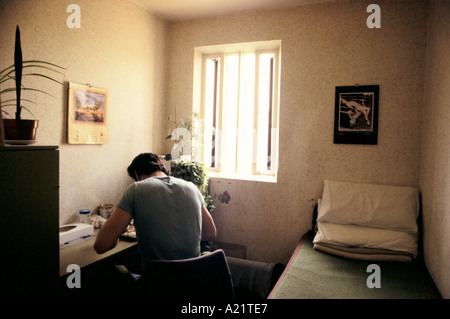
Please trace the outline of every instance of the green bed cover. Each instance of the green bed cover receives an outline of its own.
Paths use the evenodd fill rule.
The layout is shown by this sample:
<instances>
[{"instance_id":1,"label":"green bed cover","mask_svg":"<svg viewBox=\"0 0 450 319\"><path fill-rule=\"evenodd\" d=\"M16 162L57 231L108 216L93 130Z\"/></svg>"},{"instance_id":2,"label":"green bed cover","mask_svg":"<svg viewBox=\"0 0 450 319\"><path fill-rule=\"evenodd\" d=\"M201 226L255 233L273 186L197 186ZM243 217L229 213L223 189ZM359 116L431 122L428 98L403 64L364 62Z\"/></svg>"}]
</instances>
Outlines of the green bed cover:
<instances>
[{"instance_id":1,"label":"green bed cover","mask_svg":"<svg viewBox=\"0 0 450 319\"><path fill-rule=\"evenodd\" d=\"M296 250L288 266L268 298L275 299L400 299L427 299L432 298L426 281L426 277L417 263L381 262L355 260L336 256L314 250L312 241L315 233L307 233L304 238L300 248ZM372 264L379 265L379 271L375 272L367 267ZM375 287L369 288L367 282L369 278L369 286L373 286L373 283L380 283L380 288Z\"/></svg>"}]
</instances>

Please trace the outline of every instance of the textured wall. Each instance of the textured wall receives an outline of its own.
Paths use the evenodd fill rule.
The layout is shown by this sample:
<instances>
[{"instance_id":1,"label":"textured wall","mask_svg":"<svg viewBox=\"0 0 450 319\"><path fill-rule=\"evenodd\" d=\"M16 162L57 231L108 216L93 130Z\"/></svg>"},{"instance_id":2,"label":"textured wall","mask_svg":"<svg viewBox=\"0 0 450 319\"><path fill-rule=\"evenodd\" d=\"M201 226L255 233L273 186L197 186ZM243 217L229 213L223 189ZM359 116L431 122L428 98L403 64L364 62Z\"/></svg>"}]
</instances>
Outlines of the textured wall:
<instances>
[{"instance_id":1,"label":"textured wall","mask_svg":"<svg viewBox=\"0 0 450 319\"><path fill-rule=\"evenodd\" d=\"M420 180L422 195L424 230L424 247L426 263L429 270L439 288L443 298L450 298L450 236L449 232L450 226L450 177L449 173L450 163L450 79L450 2L446 1L435 2L432 2L430 13L430 23L427 53L427 69L425 81L424 109L423 114L423 135L422 158Z\"/></svg>"},{"instance_id":2,"label":"textured wall","mask_svg":"<svg viewBox=\"0 0 450 319\"><path fill-rule=\"evenodd\" d=\"M110 143L103 145L70 145L66 144L67 84L63 87L39 81L38 86L53 94L54 98L38 95L33 98L39 105L33 107L33 112L40 121L37 138L40 145L60 145L60 223L74 222L78 209L85 208L93 210L100 204L105 202L116 203L125 187L131 180L127 177L126 168L134 156L143 151L161 152L162 139L167 132L165 122L160 120L164 111L166 50L166 24L130 1L118 0L75 1L81 7L81 29L69 29L65 23L69 15L66 11L69 1L50 0L40 1L2 1L0 5L0 66L10 65L13 61L15 26L20 25L24 59L42 59L68 67L64 81L87 83L110 91Z\"/></svg>"},{"instance_id":3,"label":"textured wall","mask_svg":"<svg viewBox=\"0 0 450 319\"><path fill-rule=\"evenodd\" d=\"M65 80L90 84L111 90L110 143L105 145L66 145L67 86L43 85L56 97L34 96L39 105L32 110L40 122L38 138L40 145L60 145L60 223L72 222L79 208L95 209L99 203L116 202L129 181L124 169L136 154L143 151L169 152L171 143L161 141L167 132L167 116L177 108L178 119L191 113L192 105L193 53L196 46L264 40L282 40L282 53L280 107L280 166L277 184L219 179L210 181L217 208L214 214L221 241L246 245L249 259L286 262L301 235L310 227L312 207L320 195L324 178L401 185L419 186L419 171L423 200L426 256L427 264L443 295L449 297L448 197L449 193L448 170L449 163L448 100L449 5L444 1L431 9L426 72L425 59L427 28L427 1L377 1L381 8L381 29L367 29L367 1L340 1L288 9L237 14L172 24L160 20L129 1L117 0L75 1L81 8L81 29L68 29L66 25L68 0L21 1L2 0L0 4L0 69L12 63L15 25L20 24L24 57L48 60L68 67ZM357 84L380 84L379 142L377 146L334 145L332 141L334 117L334 86ZM422 153L420 149L422 131L423 135Z\"/></svg>"},{"instance_id":4,"label":"textured wall","mask_svg":"<svg viewBox=\"0 0 450 319\"><path fill-rule=\"evenodd\" d=\"M321 193L324 178L398 185L418 186L424 70L427 24L427 7L425 2L378 1L381 8L381 29L368 29L366 8L372 2L358 1L339 1L331 3L303 6L297 8L236 14L171 24L170 32L168 106L177 106L179 114L189 114L192 106L193 53L196 46L268 40L282 40L280 103L280 164L277 184L270 183L216 179L211 180L211 190L217 205L214 217L218 226L218 240L245 245L250 259L286 262L299 239L310 227L313 206ZM377 146L333 145L333 138L335 86L358 84L380 84L379 140ZM220 202L225 191L232 198L227 202Z\"/></svg>"}]
</instances>

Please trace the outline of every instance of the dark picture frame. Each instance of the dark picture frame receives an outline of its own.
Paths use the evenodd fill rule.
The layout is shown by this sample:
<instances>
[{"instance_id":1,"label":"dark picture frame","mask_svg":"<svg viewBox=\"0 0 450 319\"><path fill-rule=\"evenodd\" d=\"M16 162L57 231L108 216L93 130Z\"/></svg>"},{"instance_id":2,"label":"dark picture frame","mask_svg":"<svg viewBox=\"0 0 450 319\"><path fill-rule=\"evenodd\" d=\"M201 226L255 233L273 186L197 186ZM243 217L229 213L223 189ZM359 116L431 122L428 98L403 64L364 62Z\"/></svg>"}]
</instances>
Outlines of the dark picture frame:
<instances>
[{"instance_id":1,"label":"dark picture frame","mask_svg":"<svg viewBox=\"0 0 450 319\"><path fill-rule=\"evenodd\" d=\"M370 85L358 86L337 86L335 93L335 114L334 137L334 144L355 144L376 145L378 141L378 120L379 98L379 85Z\"/></svg>"}]
</instances>

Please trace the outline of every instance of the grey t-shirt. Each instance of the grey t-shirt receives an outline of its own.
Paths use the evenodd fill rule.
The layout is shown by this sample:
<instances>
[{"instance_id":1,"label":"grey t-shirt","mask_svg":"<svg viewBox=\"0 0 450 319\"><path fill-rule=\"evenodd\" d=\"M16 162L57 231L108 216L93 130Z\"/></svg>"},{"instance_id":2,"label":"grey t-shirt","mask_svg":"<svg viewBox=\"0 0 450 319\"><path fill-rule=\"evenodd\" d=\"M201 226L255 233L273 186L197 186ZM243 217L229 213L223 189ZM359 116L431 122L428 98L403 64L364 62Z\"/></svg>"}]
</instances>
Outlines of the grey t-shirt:
<instances>
[{"instance_id":1,"label":"grey t-shirt","mask_svg":"<svg viewBox=\"0 0 450 319\"><path fill-rule=\"evenodd\" d=\"M172 260L196 257L200 255L201 227L202 223L201 210L204 202L201 194L194 184L178 178L170 177L159 178L151 177L144 180L131 184L124 193L117 206L128 212L133 217L141 258L141 266L144 271L151 260L160 259Z\"/></svg>"}]
</instances>

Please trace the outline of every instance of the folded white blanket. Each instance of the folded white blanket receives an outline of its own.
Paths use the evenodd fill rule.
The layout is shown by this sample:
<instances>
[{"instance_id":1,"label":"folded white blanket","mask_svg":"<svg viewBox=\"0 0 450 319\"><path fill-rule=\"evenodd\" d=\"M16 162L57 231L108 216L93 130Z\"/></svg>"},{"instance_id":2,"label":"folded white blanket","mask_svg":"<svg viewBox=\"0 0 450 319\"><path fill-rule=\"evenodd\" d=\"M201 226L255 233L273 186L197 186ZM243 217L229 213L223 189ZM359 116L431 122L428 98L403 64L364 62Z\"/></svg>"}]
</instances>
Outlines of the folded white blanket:
<instances>
[{"instance_id":1,"label":"folded white blanket","mask_svg":"<svg viewBox=\"0 0 450 319\"><path fill-rule=\"evenodd\" d=\"M417 234L412 234L404 232L381 229L352 225L344 225L322 222L318 224L318 231L314 239L313 243L332 244L347 247L363 248L382 249L411 254L411 256L416 257L417 255L417 242L418 238Z\"/></svg>"},{"instance_id":2,"label":"folded white blanket","mask_svg":"<svg viewBox=\"0 0 450 319\"><path fill-rule=\"evenodd\" d=\"M418 188L379 185L359 183L343 182L325 180L323 193L319 203L317 221L317 233L314 239L317 248L328 247L333 247L333 249L325 248L330 252L337 251L341 254L339 247L345 247L346 255L351 256L348 252L355 248L382 249L403 254L409 254L415 258L418 250L418 230L417 219L419 212L419 195ZM355 249L355 256L359 255Z\"/></svg>"}]
</instances>

